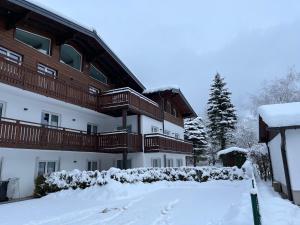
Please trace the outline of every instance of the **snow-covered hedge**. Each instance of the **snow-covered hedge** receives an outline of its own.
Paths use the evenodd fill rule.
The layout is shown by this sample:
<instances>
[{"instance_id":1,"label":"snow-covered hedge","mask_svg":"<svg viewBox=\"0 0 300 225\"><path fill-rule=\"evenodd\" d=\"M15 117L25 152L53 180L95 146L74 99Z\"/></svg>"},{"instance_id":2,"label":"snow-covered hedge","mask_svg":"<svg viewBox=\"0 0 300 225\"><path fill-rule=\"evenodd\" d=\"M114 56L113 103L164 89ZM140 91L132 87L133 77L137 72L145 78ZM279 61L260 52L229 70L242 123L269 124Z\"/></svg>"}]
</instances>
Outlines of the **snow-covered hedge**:
<instances>
[{"instance_id":1,"label":"snow-covered hedge","mask_svg":"<svg viewBox=\"0 0 300 225\"><path fill-rule=\"evenodd\" d=\"M240 180L248 178L245 169L239 169L236 167L223 167L219 168L215 167L181 167L179 168L140 168L123 170L112 168L107 171L84 171L74 170L69 172L65 171L55 172L49 175L43 177L39 177L36 183L35 196L40 197L49 193L71 188L75 189L79 188L84 189L84 188L96 185L104 185L113 180L123 183L134 183L139 182L150 183L160 181L188 181L205 182L209 180Z\"/></svg>"}]
</instances>

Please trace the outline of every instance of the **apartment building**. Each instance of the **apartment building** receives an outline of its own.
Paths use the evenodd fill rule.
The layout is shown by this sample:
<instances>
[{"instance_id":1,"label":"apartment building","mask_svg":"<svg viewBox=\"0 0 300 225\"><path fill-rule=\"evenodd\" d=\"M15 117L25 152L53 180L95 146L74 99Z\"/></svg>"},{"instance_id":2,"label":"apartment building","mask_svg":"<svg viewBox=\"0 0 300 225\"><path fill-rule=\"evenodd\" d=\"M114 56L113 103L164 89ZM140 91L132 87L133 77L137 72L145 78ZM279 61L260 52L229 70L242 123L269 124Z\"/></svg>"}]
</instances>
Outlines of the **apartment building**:
<instances>
[{"instance_id":1,"label":"apartment building","mask_svg":"<svg viewBox=\"0 0 300 225\"><path fill-rule=\"evenodd\" d=\"M196 117L195 112L178 88L169 88L147 91L138 79L120 60L99 37L97 33L39 6L23 0L5 0L0 2L0 180L15 179L19 190L12 193L12 198L31 196L35 178L40 175L60 170L101 170L116 166L117 168L179 166L185 165L187 156L192 154L192 144L184 140L183 118Z\"/></svg>"}]
</instances>

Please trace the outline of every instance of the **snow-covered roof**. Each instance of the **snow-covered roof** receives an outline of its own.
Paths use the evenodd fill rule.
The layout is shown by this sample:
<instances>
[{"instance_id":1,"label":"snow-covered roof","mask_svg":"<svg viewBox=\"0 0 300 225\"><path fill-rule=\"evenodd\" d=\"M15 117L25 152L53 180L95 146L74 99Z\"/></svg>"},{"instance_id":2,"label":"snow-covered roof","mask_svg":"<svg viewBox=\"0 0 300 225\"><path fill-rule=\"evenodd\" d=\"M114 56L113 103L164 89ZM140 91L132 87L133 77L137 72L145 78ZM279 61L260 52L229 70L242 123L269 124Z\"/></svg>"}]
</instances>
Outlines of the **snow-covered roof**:
<instances>
[{"instance_id":1,"label":"snow-covered roof","mask_svg":"<svg viewBox=\"0 0 300 225\"><path fill-rule=\"evenodd\" d=\"M268 126L269 127L282 127L300 125L300 102L295 102L291 103L277 104L268 105L264 105L258 108L258 112L262 119Z\"/></svg>"},{"instance_id":2,"label":"snow-covered roof","mask_svg":"<svg viewBox=\"0 0 300 225\"><path fill-rule=\"evenodd\" d=\"M231 147L226 149L225 149L218 152L217 155L219 157L222 155L227 154L233 152L238 152L247 154L248 152L248 150L246 149L241 148L237 147Z\"/></svg>"},{"instance_id":3,"label":"snow-covered roof","mask_svg":"<svg viewBox=\"0 0 300 225\"><path fill-rule=\"evenodd\" d=\"M143 92L143 94L149 94L158 92L171 91L175 89L179 89L179 86L175 85L171 86L161 87L158 88L148 89Z\"/></svg>"}]
</instances>

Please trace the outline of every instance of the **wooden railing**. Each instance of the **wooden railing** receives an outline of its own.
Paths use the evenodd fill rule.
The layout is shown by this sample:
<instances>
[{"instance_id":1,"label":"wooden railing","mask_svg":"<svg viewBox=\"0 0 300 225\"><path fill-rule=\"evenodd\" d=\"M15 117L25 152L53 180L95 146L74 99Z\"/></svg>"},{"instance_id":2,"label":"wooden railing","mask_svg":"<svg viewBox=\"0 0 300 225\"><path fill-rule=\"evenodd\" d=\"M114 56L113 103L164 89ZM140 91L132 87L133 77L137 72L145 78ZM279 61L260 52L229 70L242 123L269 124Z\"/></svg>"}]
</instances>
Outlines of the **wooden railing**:
<instances>
[{"instance_id":1,"label":"wooden railing","mask_svg":"<svg viewBox=\"0 0 300 225\"><path fill-rule=\"evenodd\" d=\"M1 117L0 120L0 146L3 147L24 148L29 149L41 149L58 150L77 151L101 152L114 153L122 153L125 148L130 152L142 151L142 136L137 134L133 134L125 132L105 133L90 135L83 131L59 127L45 126L40 124L6 118Z\"/></svg>"},{"instance_id":2,"label":"wooden railing","mask_svg":"<svg viewBox=\"0 0 300 225\"><path fill-rule=\"evenodd\" d=\"M164 112L164 120L168 121L181 127L185 126L184 125L184 122L183 118L173 116L173 115L167 112Z\"/></svg>"},{"instance_id":3,"label":"wooden railing","mask_svg":"<svg viewBox=\"0 0 300 225\"><path fill-rule=\"evenodd\" d=\"M144 145L145 149L145 152L157 152L161 151L177 153L190 154L192 154L193 148L193 147L192 143L182 140L170 137L165 135L159 134L148 134L150 135L145 135Z\"/></svg>"},{"instance_id":4,"label":"wooden railing","mask_svg":"<svg viewBox=\"0 0 300 225\"><path fill-rule=\"evenodd\" d=\"M35 70L31 68L11 61L7 57L0 56L0 82L20 88L26 90L64 101L70 103L78 105L98 111L100 110L98 96L90 94L88 90L72 83L61 80L61 79L43 75L39 73Z\"/></svg>"},{"instance_id":5,"label":"wooden railing","mask_svg":"<svg viewBox=\"0 0 300 225\"><path fill-rule=\"evenodd\" d=\"M156 119L161 120L162 118L161 110L158 104L155 102L147 98L141 94L135 91L130 88L120 88L103 93L100 97L100 100L102 109L106 110L120 108L127 106L131 109L152 117Z\"/></svg>"}]
</instances>

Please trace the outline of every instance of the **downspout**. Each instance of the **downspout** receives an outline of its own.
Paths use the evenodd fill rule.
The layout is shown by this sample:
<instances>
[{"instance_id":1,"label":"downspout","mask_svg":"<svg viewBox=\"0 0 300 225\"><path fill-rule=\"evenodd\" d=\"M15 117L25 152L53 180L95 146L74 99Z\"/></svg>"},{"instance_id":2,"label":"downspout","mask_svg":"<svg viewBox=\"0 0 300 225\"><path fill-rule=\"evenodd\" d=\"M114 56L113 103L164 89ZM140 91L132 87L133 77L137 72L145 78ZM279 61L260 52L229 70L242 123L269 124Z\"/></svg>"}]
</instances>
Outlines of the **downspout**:
<instances>
[{"instance_id":1,"label":"downspout","mask_svg":"<svg viewBox=\"0 0 300 225\"><path fill-rule=\"evenodd\" d=\"M293 202L293 196L291 184L288 163L286 152L286 139L285 130L284 128L280 128L281 140L281 151L283 163L285 176L286 180L286 183L288 195L288 199Z\"/></svg>"},{"instance_id":2,"label":"downspout","mask_svg":"<svg viewBox=\"0 0 300 225\"><path fill-rule=\"evenodd\" d=\"M269 142L266 142L267 149L270 163L270 169L272 183L274 181L273 168L271 156L269 144Z\"/></svg>"}]
</instances>

